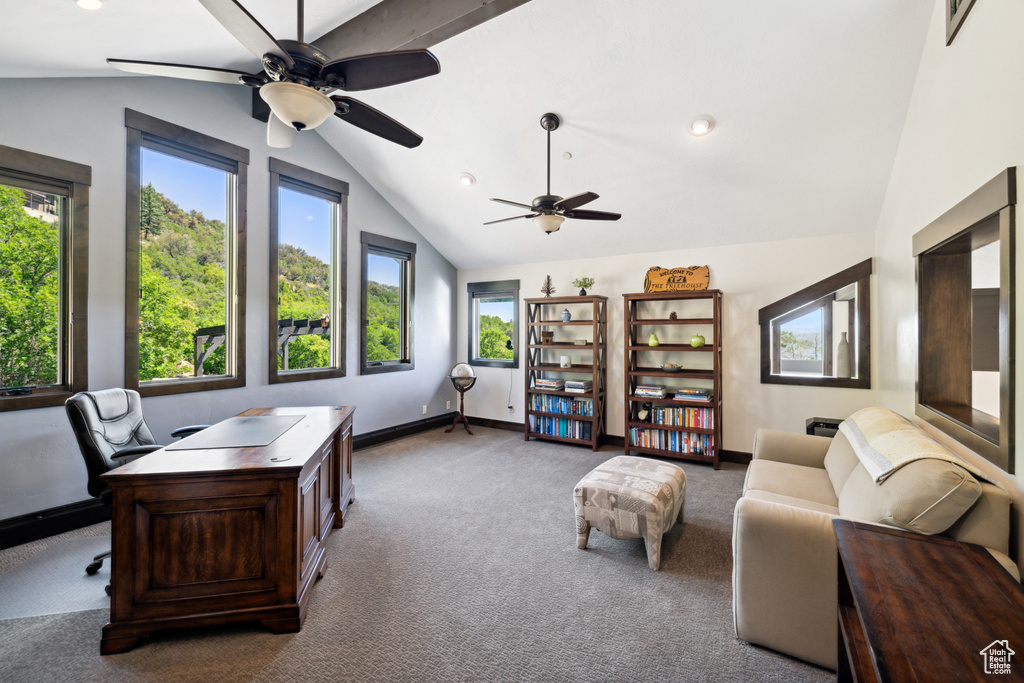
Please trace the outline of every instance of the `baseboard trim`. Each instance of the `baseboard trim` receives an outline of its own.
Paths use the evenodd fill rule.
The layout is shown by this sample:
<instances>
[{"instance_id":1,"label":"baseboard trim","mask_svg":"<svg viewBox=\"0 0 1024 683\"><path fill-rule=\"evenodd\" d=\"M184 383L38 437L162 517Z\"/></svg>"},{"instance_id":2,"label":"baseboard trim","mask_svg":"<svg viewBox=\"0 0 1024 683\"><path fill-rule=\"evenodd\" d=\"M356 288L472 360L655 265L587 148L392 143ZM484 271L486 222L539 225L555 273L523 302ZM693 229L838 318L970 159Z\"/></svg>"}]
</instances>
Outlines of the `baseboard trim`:
<instances>
[{"instance_id":1,"label":"baseboard trim","mask_svg":"<svg viewBox=\"0 0 1024 683\"><path fill-rule=\"evenodd\" d=\"M720 452L720 461L744 465L749 465L752 459L752 454L747 452L737 451L722 449Z\"/></svg>"},{"instance_id":2,"label":"baseboard trim","mask_svg":"<svg viewBox=\"0 0 1024 683\"><path fill-rule=\"evenodd\" d=\"M458 413L452 412L412 422L381 429L353 436L353 448L357 450L363 448L383 443L451 424Z\"/></svg>"},{"instance_id":3,"label":"baseboard trim","mask_svg":"<svg viewBox=\"0 0 1024 683\"><path fill-rule=\"evenodd\" d=\"M98 498L94 498L0 521L0 549L4 549L95 524L111 519L111 508L102 504Z\"/></svg>"},{"instance_id":4,"label":"baseboard trim","mask_svg":"<svg viewBox=\"0 0 1024 683\"><path fill-rule=\"evenodd\" d=\"M524 424L519 422L513 422L503 421L486 418L466 416L472 426L479 426L523 433L524 431Z\"/></svg>"}]
</instances>

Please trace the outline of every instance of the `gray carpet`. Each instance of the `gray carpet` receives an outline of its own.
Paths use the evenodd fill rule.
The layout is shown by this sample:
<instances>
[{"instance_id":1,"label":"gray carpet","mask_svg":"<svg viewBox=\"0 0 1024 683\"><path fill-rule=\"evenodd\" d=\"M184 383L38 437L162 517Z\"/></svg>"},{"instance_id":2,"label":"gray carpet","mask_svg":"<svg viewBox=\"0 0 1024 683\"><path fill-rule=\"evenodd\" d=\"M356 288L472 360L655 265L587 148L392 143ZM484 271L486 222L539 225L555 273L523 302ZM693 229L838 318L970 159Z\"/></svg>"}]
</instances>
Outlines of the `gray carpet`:
<instances>
[{"instance_id":1,"label":"gray carpet","mask_svg":"<svg viewBox=\"0 0 1024 683\"><path fill-rule=\"evenodd\" d=\"M621 451L609 447L597 452L546 442L523 442L521 434L474 427L477 436L438 430L354 453L355 502L347 522L329 541L328 572L314 589L303 631L278 637L253 626L160 634L132 652L103 658L98 655L100 631L108 616L105 610L0 621L0 678L6 681L314 681L828 681L834 674L735 639L731 615L731 516L742 486L743 468L726 464L720 472L698 464L684 464L688 477L687 522L665 535L660 573L649 570L642 541L616 541L593 531L588 551L576 550L571 488L590 468Z\"/></svg>"}]
</instances>

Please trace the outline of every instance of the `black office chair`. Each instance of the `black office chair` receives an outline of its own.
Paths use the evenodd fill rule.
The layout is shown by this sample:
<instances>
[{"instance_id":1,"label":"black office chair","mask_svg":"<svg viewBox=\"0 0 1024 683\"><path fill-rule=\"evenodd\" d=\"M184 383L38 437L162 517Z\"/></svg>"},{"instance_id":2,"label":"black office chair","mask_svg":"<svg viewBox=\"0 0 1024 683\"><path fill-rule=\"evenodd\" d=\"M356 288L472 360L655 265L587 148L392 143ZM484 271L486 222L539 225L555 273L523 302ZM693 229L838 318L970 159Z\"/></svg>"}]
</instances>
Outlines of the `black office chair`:
<instances>
[{"instance_id":1,"label":"black office chair","mask_svg":"<svg viewBox=\"0 0 1024 683\"><path fill-rule=\"evenodd\" d=\"M88 492L106 505L112 505L112 492L101 475L135 458L162 448L155 440L145 421L138 391L118 388L77 393L66 401L65 406L68 417L76 437L88 471ZM98 554L86 568L86 574L93 575L97 573L111 551ZM174 438L184 437L204 429L209 425L195 425L176 429L171 434ZM109 596L111 591L109 583L105 588Z\"/></svg>"}]
</instances>

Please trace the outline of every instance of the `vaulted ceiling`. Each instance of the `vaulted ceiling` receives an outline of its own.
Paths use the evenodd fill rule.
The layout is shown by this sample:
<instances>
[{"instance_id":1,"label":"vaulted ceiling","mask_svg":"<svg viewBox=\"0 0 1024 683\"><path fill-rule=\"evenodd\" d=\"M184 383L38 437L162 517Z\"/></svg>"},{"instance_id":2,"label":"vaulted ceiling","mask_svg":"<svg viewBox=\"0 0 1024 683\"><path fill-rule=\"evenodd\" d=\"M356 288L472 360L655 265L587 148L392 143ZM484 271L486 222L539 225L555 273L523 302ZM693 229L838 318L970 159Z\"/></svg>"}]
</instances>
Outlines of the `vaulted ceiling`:
<instances>
[{"instance_id":1,"label":"vaulted ceiling","mask_svg":"<svg viewBox=\"0 0 1024 683\"><path fill-rule=\"evenodd\" d=\"M458 268L723 245L874 230L895 155L934 0L863 0L856 2L712 0L532 0L431 48L441 62L440 76L357 95L424 136L423 145L410 151L331 119L316 131ZM5 5L0 50L0 78L122 76L104 63L107 57L248 69L255 60L196 0L107 0L101 11L84 12L70 0L36 0ZM589 190L602 196L584 208L622 212L619 222L566 221L559 232L547 236L526 219L484 227L483 222L527 212L487 200L493 196L525 203L545 192L545 133L538 121L549 110L561 116L562 126L552 134L552 192L565 197ZM306 38L317 37L375 5L374 0L306 0ZM251 14L281 40L296 37L295 5L277 0L241 0ZM688 123L699 114L713 115L717 127L704 138L687 134ZM458 183L463 171L477 177L474 187Z\"/></svg>"}]
</instances>

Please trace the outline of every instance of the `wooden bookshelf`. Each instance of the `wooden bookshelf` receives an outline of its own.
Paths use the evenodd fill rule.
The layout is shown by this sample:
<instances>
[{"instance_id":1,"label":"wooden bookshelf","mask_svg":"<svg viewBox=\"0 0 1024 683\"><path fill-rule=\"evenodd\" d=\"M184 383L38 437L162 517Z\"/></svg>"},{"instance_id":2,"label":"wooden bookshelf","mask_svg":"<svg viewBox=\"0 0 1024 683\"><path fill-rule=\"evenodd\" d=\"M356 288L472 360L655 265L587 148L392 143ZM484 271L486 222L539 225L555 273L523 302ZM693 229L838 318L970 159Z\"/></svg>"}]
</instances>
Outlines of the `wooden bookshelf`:
<instances>
[{"instance_id":1,"label":"wooden bookshelf","mask_svg":"<svg viewBox=\"0 0 1024 683\"><path fill-rule=\"evenodd\" d=\"M709 463L718 470L722 443L722 369L721 290L685 292L624 294L624 430L625 454L637 453ZM634 395L638 385L653 385L666 387L665 398L652 398ZM674 399L675 392L685 388L710 391L710 400ZM692 347L690 337L696 334L705 336L705 346ZM658 346L649 346L648 339L653 332L660 339ZM662 366L671 363L681 366L679 371L665 371ZM678 308L680 317L673 319L668 316Z\"/></svg>"},{"instance_id":2,"label":"wooden bookshelf","mask_svg":"<svg viewBox=\"0 0 1024 683\"><path fill-rule=\"evenodd\" d=\"M563 296L525 299L528 314L527 331L527 357L525 387L525 440L534 438L588 446L597 452L606 434L605 420L607 357L607 296ZM584 393L539 388L536 380L545 378L578 379L593 381L592 391ZM558 358L563 355L571 356L571 368L561 368ZM543 344L541 332L553 332L553 341ZM560 315L568 308L573 317L564 323ZM572 340L586 340L587 344L574 344Z\"/></svg>"}]
</instances>

